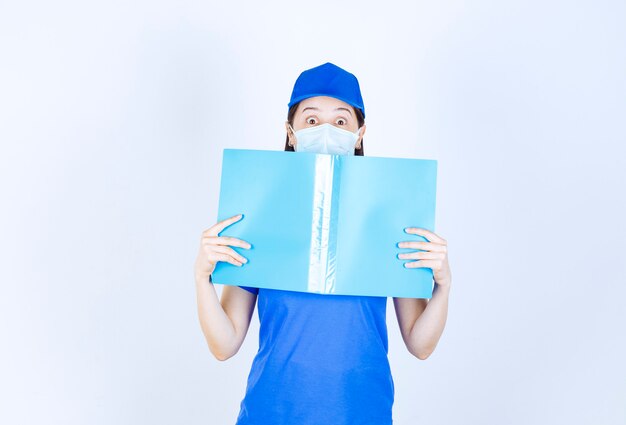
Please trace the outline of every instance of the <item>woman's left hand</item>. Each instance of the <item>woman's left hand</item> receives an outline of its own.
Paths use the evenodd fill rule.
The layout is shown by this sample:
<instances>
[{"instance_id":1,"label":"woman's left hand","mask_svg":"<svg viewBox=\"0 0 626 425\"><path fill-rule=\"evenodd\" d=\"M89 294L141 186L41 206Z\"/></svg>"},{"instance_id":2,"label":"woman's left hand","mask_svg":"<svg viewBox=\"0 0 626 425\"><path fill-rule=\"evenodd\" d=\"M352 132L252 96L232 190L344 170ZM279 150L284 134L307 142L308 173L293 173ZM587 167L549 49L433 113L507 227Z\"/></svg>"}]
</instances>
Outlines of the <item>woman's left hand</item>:
<instances>
[{"instance_id":1,"label":"woman's left hand","mask_svg":"<svg viewBox=\"0 0 626 425\"><path fill-rule=\"evenodd\" d=\"M418 260L405 263L404 266L408 268L432 268L434 280L437 285L444 287L449 287L451 283L451 273L448 261L447 246L447 241L434 233L425 229L409 227L405 229L406 233L422 236L428 240L428 242L414 241L405 241L398 243L398 247L403 248L409 248L423 250L421 251L401 253L397 255L399 259L405 259Z\"/></svg>"}]
</instances>

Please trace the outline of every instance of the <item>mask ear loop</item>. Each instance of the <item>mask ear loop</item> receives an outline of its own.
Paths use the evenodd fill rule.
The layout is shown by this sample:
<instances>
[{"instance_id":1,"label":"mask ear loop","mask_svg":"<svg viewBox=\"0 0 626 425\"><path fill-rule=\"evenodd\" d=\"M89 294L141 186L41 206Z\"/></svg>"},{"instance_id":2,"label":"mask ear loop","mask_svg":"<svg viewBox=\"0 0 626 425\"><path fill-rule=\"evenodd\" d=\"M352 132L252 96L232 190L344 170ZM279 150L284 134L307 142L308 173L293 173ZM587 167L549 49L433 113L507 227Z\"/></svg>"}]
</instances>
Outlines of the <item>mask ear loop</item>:
<instances>
[{"instance_id":1,"label":"mask ear loop","mask_svg":"<svg viewBox=\"0 0 626 425\"><path fill-rule=\"evenodd\" d=\"M295 131L291 125L292 124L288 123L289 128L291 131L293 136L296 137L295 135ZM295 146L291 144L291 141L289 141L289 146L293 147ZM297 138L296 139L297 141Z\"/></svg>"},{"instance_id":2,"label":"mask ear loop","mask_svg":"<svg viewBox=\"0 0 626 425\"><path fill-rule=\"evenodd\" d=\"M362 126L358 128L356 132L357 138L357 145L358 143L359 138L361 138L360 132L363 127L364 126ZM358 148L356 144L355 145L355 149L360 149L360 145Z\"/></svg>"}]
</instances>

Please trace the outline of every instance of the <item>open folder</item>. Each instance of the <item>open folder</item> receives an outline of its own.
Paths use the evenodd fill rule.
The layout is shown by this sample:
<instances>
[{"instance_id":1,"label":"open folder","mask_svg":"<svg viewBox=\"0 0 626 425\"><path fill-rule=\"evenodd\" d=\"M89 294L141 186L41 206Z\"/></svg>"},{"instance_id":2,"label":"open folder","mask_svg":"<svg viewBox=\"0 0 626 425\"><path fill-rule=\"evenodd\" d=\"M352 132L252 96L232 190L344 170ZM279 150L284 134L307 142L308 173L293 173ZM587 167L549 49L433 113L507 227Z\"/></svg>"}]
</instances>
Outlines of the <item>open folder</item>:
<instances>
[{"instance_id":1,"label":"open folder","mask_svg":"<svg viewBox=\"0 0 626 425\"><path fill-rule=\"evenodd\" d=\"M400 241L426 241L424 237L404 232L406 227L420 227L434 232L437 164L436 160L373 157L224 148L219 203L218 222L241 213L244 218L221 231L220 236L230 236L245 240L253 246L249 249L230 247L249 260L240 267L226 262L218 262L212 276L213 283L325 294L419 298L432 298L433 276L431 268L405 268L404 263L417 260L398 259L398 253L417 251L396 246Z\"/></svg>"}]
</instances>

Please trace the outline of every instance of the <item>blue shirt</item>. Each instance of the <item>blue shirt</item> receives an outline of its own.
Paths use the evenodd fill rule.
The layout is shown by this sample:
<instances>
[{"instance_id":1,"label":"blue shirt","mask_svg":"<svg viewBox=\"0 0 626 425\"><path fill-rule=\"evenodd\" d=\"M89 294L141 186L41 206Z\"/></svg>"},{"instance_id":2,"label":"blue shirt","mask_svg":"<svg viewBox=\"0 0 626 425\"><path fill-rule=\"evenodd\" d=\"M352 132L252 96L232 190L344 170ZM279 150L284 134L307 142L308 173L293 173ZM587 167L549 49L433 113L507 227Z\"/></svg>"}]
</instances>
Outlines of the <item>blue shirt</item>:
<instances>
[{"instance_id":1,"label":"blue shirt","mask_svg":"<svg viewBox=\"0 0 626 425\"><path fill-rule=\"evenodd\" d=\"M385 425L392 424L392 407L394 400L394 384L387 355L388 343L386 320L387 297L334 295L245 287L241 288L257 294L258 314L260 322L259 347L248 376L246 393L240 405L240 410L236 425Z\"/></svg>"}]
</instances>

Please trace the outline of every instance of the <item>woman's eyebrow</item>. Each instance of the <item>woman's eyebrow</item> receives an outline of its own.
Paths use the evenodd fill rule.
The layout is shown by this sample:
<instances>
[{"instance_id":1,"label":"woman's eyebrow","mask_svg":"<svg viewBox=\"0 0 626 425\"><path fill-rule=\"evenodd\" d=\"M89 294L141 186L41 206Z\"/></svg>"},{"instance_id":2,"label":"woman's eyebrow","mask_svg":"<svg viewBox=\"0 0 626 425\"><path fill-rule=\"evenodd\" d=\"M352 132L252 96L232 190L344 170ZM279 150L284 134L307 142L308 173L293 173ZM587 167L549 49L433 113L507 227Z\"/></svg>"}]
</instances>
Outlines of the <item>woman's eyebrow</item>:
<instances>
[{"instance_id":1,"label":"woman's eyebrow","mask_svg":"<svg viewBox=\"0 0 626 425\"><path fill-rule=\"evenodd\" d=\"M307 109L319 111L319 108L315 107L306 107L300 112L303 113L304 113ZM339 107L334 110L336 111L340 110L344 110L347 111L351 116L352 114L352 112L347 108L343 107Z\"/></svg>"},{"instance_id":2,"label":"woman's eyebrow","mask_svg":"<svg viewBox=\"0 0 626 425\"><path fill-rule=\"evenodd\" d=\"M351 111L347 108L341 107L339 107L334 110L344 110L351 114L352 115Z\"/></svg>"}]
</instances>

